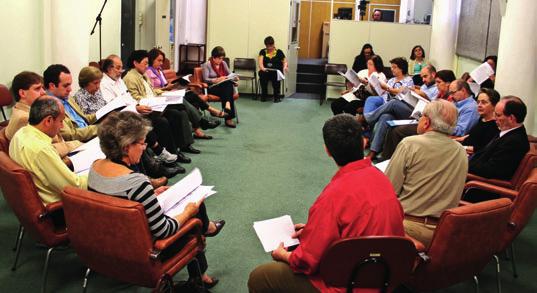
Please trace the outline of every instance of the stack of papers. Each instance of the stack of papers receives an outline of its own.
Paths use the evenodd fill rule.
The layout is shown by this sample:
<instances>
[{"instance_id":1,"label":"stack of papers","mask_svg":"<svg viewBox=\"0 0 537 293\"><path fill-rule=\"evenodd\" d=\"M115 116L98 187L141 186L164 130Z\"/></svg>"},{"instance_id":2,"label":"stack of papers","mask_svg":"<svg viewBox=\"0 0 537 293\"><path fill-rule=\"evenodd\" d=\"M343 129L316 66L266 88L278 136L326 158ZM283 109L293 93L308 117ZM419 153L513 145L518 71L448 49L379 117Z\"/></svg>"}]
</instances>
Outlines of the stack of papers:
<instances>
[{"instance_id":1,"label":"stack of papers","mask_svg":"<svg viewBox=\"0 0 537 293\"><path fill-rule=\"evenodd\" d=\"M188 175L165 191L157 196L160 205L166 215L170 217L174 217L182 213L187 205L191 203L199 202L202 198L206 198L216 193L217 192L213 190L214 186L202 186L202 178L200 169L196 168L188 174Z\"/></svg>"},{"instance_id":2,"label":"stack of papers","mask_svg":"<svg viewBox=\"0 0 537 293\"><path fill-rule=\"evenodd\" d=\"M374 92L373 94L380 96L384 93L384 89L383 91L382 88L380 84L380 80L378 78L375 74L372 74L369 79L368 84L370 92Z\"/></svg>"},{"instance_id":3,"label":"stack of papers","mask_svg":"<svg viewBox=\"0 0 537 293\"><path fill-rule=\"evenodd\" d=\"M184 90L169 91L162 93L159 97L144 98L140 100L139 104L150 107L154 111L163 112L167 106L167 105L172 104L182 104L184 95L186 91Z\"/></svg>"},{"instance_id":4,"label":"stack of papers","mask_svg":"<svg viewBox=\"0 0 537 293\"><path fill-rule=\"evenodd\" d=\"M72 152L74 154L69 157L73 165L74 172L78 174L87 174L93 162L99 159L103 159L107 156L101 151L99 138L97 137L80 146Z\"/></svg>"},{"instance_id":5,"label":"stack of papers","mask_svg":"<svg viewBox=\"0 0 537 293\"><path fill-rule=\"evenodd\" d=\"M413 119L405 119L401 120L390 120L386 122L389 126L393 127L405 125L417 124L418 122L417 120Z\"/></svg>"},{"instance_id":6,"label":"stack of papers","mask_svg":"<svg viewBox=\"0 0 537 293\"><path fill-rule=\"evenodd\" d=\"M277 81L280 81L285 79L285 75L278 69L268 68L265 69L268 71L276 71L277 75Z\"/></svg>"},{"instance_id":7,"label":"stack of papers","mask_svg":"<svg viewBox=\"0 0 537 293\"><path fill-rule=\"evenodd\" d=\"M231 73L227 76L225 77L227 78L217 83L215 83L209 86L209 88L210 88L225 82L234 80L238 78L238 75L235 73Z\"/></svg>"},{"instance_id":8,"label":"stack of papers","mask_svg":"<svg viewBox=\"0 0 537 293\"><path fill-rule=\"evenodd\" d=\"M290 216L286 215L284 216L267 220L254 222L253 226L256 233L261 242L265 252L269 252L274 250L283 242L285 247L287 247L299 244L299 240L291 237L291 235L295 232L294 225Z\"/></svg>"}]
</instances>

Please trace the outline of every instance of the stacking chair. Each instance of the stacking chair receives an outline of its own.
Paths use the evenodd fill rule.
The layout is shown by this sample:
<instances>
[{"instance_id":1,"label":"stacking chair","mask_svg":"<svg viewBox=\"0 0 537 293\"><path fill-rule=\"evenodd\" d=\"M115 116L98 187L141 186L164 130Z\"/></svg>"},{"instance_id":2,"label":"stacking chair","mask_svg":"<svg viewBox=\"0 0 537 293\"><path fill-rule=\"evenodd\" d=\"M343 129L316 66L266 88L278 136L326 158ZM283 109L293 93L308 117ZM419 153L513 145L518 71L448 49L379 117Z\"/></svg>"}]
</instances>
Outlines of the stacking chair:
<instances>
[{"instance_id":1,"label":"stacking chair","mask_svg":"<svg viewBox=\"0 0 537 293\"><path fill-rule=\"evenodd\" d=\"M499 252L508 251L510 255L514 278L518 277L515 260L514 245L514 241L531 219L534 212L537 207L537 169L533 169L528 177L522 185L517 196L515 198L506 231L502 237L500 237L501 241ZM497 257L495 261L499 261Z\"/></svg>"},{"instance_id":2,"label":"stacking chair","mask_svg":"<svg viewBox=\"0 0 537 293\"><path fill-rule=\"evenodd\" d=\"M7 124L8 120L3 107L11 105L13 102L13 95L5 85L0 84L0 109L2 113L4 121L0 124L1 125L5 127Z\"/></svg>"},{"instance_id":3,"label":"stacking chair","mask_svg":"<svg viewBox=\"0 0 537 293\"><path fill-rule=\"evenodd\" d=\"M140 203L93 192L73 187L67 185L62 194L66 221L72 246L82 261L88 268L85 275L83 286L85 292L89 274L91 270L112 278L125 282L145 287L156 288L156 292L169 292L173 285L172 278L175 274L192 261L196 261L196 255L204 249L205 243L201 231L202 222L198 219L192 219L182 224L178 232L166 239L154 241L150 232L144 208Z\"/></svg>"},{"instance_id":4,"label":"stacking chair","mask_svg":"<svg viewBox=\"0 0 537 293\"><path fill-rule=\"evenodd\" d=\"M461 206L444 211L440 218L429 247L426 247L418 241L414 240L420 256L418 264L410 280L404 284L417 292L430 291L446 287L473 278L476 284L476 292L478 292L478 281L477 276L497 252L500 247L500 239L506 232L506 226L511 210L512 204L509 199L503 198L479 203ZM500 291L499 271L497 271L498 285Z\"/></svg>"},{"instance_id":5,"label":"stacking chair","mask_svg":"<svg viewBox=\"0 0 537 293\"><path fill-rule=\"evenodd\" d=\"M504 180L484 178L470 173L467 176L467 181L465 185L465 193L474 188L490 192L508 198L513 199L518 195L519 191L523 184L529 176L533 169L537 167L537 144L531 143L530 145L530 149L526 154L520 163L511 180L510 181Z\"/></svg>"},{"instance_id":6,"label":"stacking chair","mask_svg":"<svg viewBox=\"0 0 537 293\"><path fill-rule=\"evenodd\" d=\"M323 103L326 99L327 90L328 86L346 88L346 84L345 80L341 81L328 81L328 76L330 75L334 75L339 76L339 72L343 72L344 74L347 70L347 66L345 64L341 64L327 63L325 66L324 86L324 90L321 94L320 104L322 105Z\"/></svg>"},{"instance_id":7,"label":"stacking chair","mask_svg":"<svg viewBox=\"0 0 537 293\"><path fill-rule=\"evenodd\" d=\"M231 67L230 58L226 57L224 57L223 60L225 62L231 72Z\"/></svg>"},{"instance_id":8,"label":"stacking chair","mask_svg":"<svg viewBox=\"0 0 537 293\"><path fill-rule=\"evenodd\" d=\"M168 83L169 83L178 78L176 72L174 70L170 69L163 69L163 73Z\"/></svg>"},{"instance_id":9,"label":"stacking chair","mask_svg":"<svg viewBox=\"0 0 537 293\"><path fill-rule=\"evenodd\" d=\"M346 288L349 293L355 288L381 288L383 292L390 292L403 282L408 280L413 268L417 253L416 249L412 241L404 237L376 236L359 237L344 239L338 241L331 245L321 259L319 268L321 277L326 284L333 287L341 287Z\"/></svg>"},{"instance_id":10,"label":"stacking chair","mask_svg":"<svg viewBox=\"0 0 537 293\"><path fill-rule=\"evenodd\" d=\"M20 222L19 230L15 247L15 259L11 270L15 271L20 253L23 237L27 232L34 239L48 248L46 255L42 279L42 285L41 292L45 292L49 262L53 251L68 244L68 239L66 229L62 217L62 203L58 202L44 206L37 192L37 189L29 172L24 169L11 159L5 152L0 151L0 185L4 198Z\"/></svg>"},{"instance_id":11,"label":"stacking chair","mask_svg":"<svg viewBox=\"0 0 537 293\"><path fill-rule=\"evenodd\" d=\"M255 58L235 58L233 64L233 72L242 71L250 71L253 73L250 75L238 74L240 80L248 81L249 79L251 82L252 89L254 92L255 98L257 98L259 93L258 88L258 82L256 62Z\"/></svg>"},{"instance_id":12,"label":"stacking chair","mask_svg":"<svg viewBox=\"0 0 537 293\"><path fill-rule=\"evenodd\" d=\"M192 75L190 79L190 83L188 86L195 92L199 95L201 99L207 102L220 102L220 97L213 95L207 93L208 85L203 82L202 71L202 67L195 67ZM237 105L235 105L235 114L238 124L239 120L237 110ZM237 93L232 97L235 101L239 98L239 94Z\"/></svg>"}]
</instances>

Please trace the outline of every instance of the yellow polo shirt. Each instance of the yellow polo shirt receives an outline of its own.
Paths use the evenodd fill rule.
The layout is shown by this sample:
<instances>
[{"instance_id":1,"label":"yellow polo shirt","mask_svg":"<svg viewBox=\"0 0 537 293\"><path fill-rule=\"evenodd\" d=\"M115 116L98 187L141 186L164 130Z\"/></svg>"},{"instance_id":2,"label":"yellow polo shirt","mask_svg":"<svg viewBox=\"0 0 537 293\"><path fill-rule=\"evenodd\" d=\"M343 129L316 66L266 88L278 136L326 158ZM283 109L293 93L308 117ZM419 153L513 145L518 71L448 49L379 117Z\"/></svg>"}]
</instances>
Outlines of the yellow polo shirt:
<instances>
[{"instance_id":1,"label":"yellow polo shirt","mask_svg":"<svg viewBox=\"0 0 537 293\"><path fill-rule=\"evenodd\" d=\"M29 171L36 186L41 199L45 205L61 200L60 194L64 187L69 185L85 189L87 189L87 175L78 175L69 170L52 145L52 140L49 136L33 126L27 125L17 131L10 143L9 150L9 154L12 159L24 168Z\"/></svg>"}]
</instances>

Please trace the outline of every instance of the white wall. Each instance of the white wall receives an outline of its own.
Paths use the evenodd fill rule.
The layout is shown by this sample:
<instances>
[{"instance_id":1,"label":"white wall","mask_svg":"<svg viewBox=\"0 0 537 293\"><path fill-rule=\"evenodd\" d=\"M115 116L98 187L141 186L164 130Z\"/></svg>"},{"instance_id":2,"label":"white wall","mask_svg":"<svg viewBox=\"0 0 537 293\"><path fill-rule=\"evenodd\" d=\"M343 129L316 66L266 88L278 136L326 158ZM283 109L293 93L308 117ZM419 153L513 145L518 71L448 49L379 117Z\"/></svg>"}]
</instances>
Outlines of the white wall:
<instances>
[{"instance_id":1,"label":"white wall","mask_svg":"<svg viewBox=\"0 0 537 293\"><path fill-rule=\"evenodd\" d=\"M140 49L147 50L152 49L155 45L155 10L156 12L155 3L158 0L136 0L136 13L135 46L136 51ZM119 0L115 0L119 2Z\"/></svg>"},{"instance_id":2,"label":"white wall","mask_svg":"<svg viewBox=\"0 0 537 293\"><path fill-rule=\"evenodd\" d=\"M0 10L0 26L4 44L0 48L0 56L5 56L0 73L0 83L10 86L13 76L24 70L34 71L41 74L47 66L53 63L62 63L69 67L73 74L74 84L77 88L78 71L90 61L98 59L98 33L89 36L93 22L102 4L101 1L42 0L18 0L16 1L5 1ZM120 31L121 1L109 1L103 13L103 55L120 54Z\"/></svg>"},{"instance_id":3,"label":"white wall","mask_svg":"<svg viewBox=\"0 0 537 293\"><path fill-rule=\"evenodd\" d=\"M373 47L376 54L381 56L384 62L385 66L389 66L389 60L396 57L404 57L408 59L412 48L420 43L426 52L429 52L430 42L431 26L425 25L420 25L378 22L362 22L343 20L332 20L330 30L329 53L328 59L330 63L341 63L346 64L349 68L352 66L355 56L358 55L362 47L366 43L370 43Z\"/></svg>"},{"instance_id":4,"label":"white wall","mask_svg":"<svg viewBox=\"0 0 537 293\"><path fill-rule=\"evenodd\" d=\"M210 57L210 51L216 46L222 46L226 52L226 57L230 58L232 63L234 58L257 58L260 50L264 47L263 41L266 36L270 35L274 37L276 47L283 50L286 55L289 36L290 10L290 2L285 0L271 1L269 6L266 1L254 0L234 0L232 5L227 1L208 1L207 29L207 57ZM239 91L244 92L252 92L249 83L241 81Z\"/></svg>"},{"instance_id":5,"label":"white wall","mask_svg":"<svg viewBox=\"0 0 537 293\"><path fill-rule=\"evenodd\" d=\"M433 4L431 43L431 47L429 61L439 69L455 69L456 61L456 47L458 27L460 11L460 0L435 0Z\"/></svg>"}]
</instances>

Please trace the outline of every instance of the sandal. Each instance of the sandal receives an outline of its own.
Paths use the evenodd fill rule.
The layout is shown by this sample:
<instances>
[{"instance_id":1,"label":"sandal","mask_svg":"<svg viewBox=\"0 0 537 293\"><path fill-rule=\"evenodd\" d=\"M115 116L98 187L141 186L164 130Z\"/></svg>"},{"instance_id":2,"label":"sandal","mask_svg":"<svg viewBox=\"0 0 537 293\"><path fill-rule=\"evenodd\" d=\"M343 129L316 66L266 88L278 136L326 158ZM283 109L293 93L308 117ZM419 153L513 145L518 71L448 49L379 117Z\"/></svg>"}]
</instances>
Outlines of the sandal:
<instances>
[{"instance_id":1,"label":"sandal","mask_svg":"<svg viewBox=\"0 0 537 293\"><path fill-rule=\"evenodd\" d=\"M197 139L204 139L208 140L213 139L213 137L209 135L203 134L205 135L199 136L194 134L194 138Z\"/></svg>"}]
</instances>

